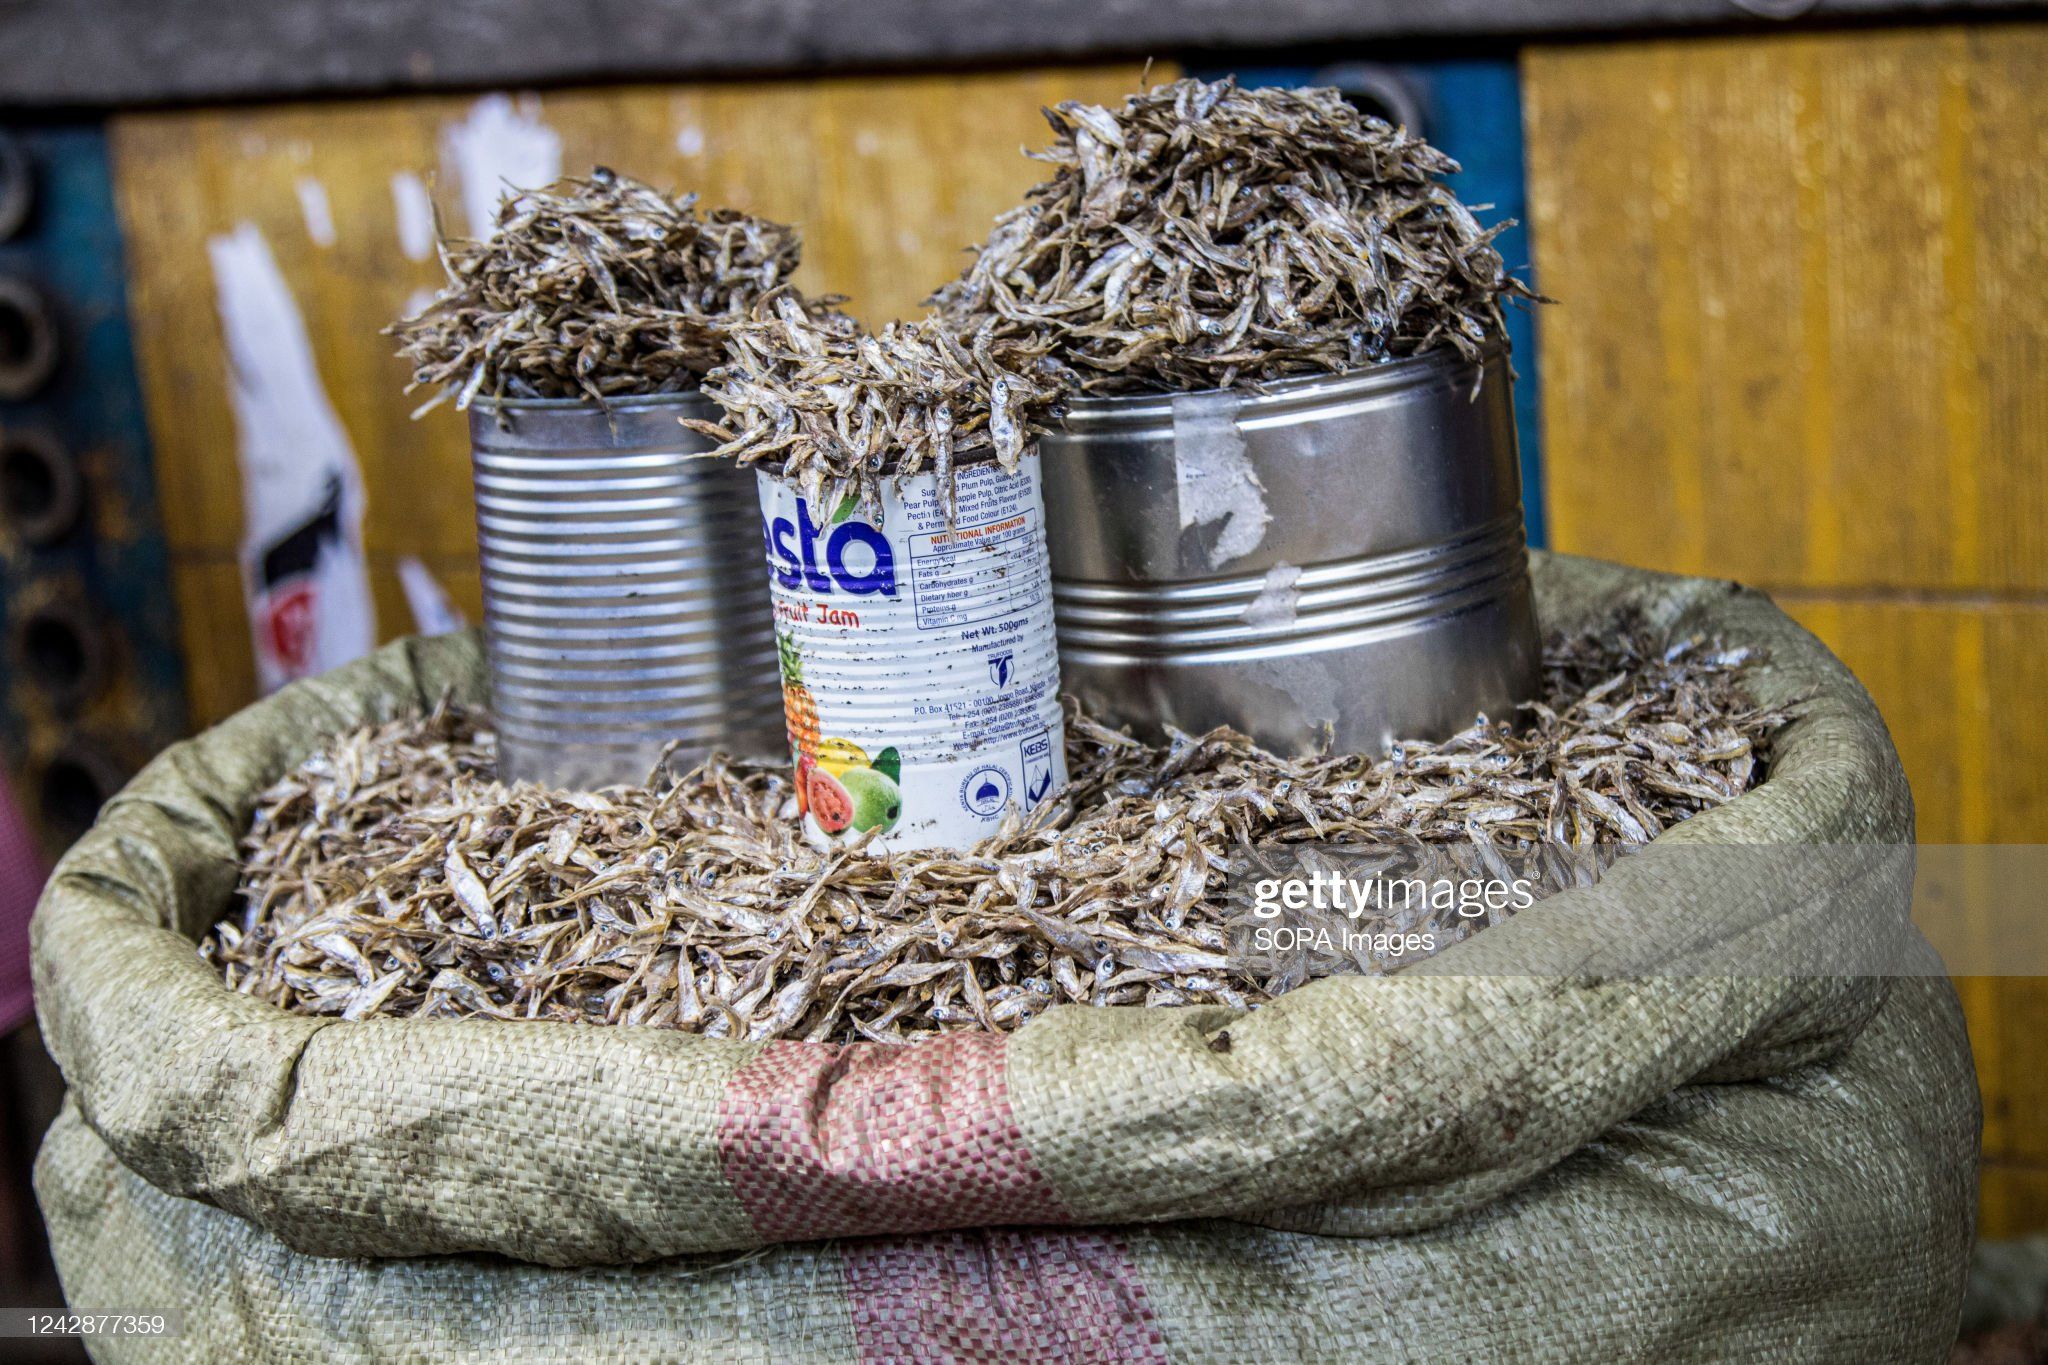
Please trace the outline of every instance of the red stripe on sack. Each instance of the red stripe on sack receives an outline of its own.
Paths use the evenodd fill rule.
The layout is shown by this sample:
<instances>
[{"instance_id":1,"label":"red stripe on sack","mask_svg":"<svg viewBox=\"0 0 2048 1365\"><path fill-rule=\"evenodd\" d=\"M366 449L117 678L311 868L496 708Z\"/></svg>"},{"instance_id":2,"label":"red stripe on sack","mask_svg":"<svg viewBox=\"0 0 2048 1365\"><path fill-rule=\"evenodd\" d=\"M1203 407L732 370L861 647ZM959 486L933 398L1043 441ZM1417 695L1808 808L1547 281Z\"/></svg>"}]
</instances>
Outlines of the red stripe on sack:
<instances>
[{"instance_id":1,"label":"red stripe on sack","mask_svg":"<svg viewBox=\"0 0 2048 1365\"><path fill-rule=\"evenodd\" d=\"M1122 1246L1107 1233L1091 1230L1057 1232L995 1229L935 1234L914 1239L866 1239L841 1246L855 1337L863 1362L905 1362L995 1360L1030 1362L1164 1362L1168 1352L1144 1287Z\"/></svg>"},{"instance_id":2,"label":"red stripe on sack","mask_svg":"<svg viewBox=\"0 0 2048 1365\"><path fill-rule=\"evenodd\" d=\"M1004 1036L964 1032L901 1047L869 1043L842 1046L776 1041L733 1075L722 1098L718 1132L724 1175L762 1238L770 1242L1010 1223L1067 1222L1070 1218L1030 1158L1006 1094Z\"/></svg>"}]
</instances>

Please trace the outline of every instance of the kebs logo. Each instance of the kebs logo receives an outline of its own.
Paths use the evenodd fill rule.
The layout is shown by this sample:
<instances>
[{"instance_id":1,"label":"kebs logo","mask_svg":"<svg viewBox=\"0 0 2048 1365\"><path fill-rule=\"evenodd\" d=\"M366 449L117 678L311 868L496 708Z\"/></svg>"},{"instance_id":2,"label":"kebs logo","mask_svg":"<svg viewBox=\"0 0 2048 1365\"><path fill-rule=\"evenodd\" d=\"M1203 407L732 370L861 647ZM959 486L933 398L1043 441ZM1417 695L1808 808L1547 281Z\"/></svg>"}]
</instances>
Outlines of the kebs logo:
<instances>
[{"instance_id":1,"label":"kebs logo","mask_svg":"<svg viewBox=\"0 0 2048 1365\"><path fill-rule=\"evenodd\" d=\"M822 527L812 520L808 500L798 497L794 524L787 517L763 518L763 534L768 560L777 582L786 588L806 587L814 593L895 596L897 592L893 552L885 535L876 526L848 517Z\"/></svg>"},{"instance_id":2,"label":"kebs logo","mask_svg":"<svg viewBox=\"0 0 2048 1365\"><path fill-rule=\"evenodd\" d=\"M1053 786L1052 738L1049 731L1043 730L1022 740L1020 747L1026 802L1034 806L1049 794Z\"/></svg>"}]
</instances>

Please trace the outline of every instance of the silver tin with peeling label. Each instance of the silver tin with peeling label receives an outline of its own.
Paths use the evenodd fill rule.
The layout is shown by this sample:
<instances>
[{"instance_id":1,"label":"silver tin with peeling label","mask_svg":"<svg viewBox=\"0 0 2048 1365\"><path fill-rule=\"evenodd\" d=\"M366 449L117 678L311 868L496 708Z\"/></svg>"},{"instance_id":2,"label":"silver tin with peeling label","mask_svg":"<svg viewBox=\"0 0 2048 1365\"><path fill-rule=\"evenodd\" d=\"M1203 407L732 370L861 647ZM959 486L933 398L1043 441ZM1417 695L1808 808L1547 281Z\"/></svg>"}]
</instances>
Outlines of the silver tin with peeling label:
<instances>
[{"instance_id":1,"label":"silver tin with peeling label","mask_svg":"<svg viewBox=\"0 0 2048 1365\"><path fill-rule=\"evenodd\" d=\"M679 417L711 417L717 410L697 393L615 399L605 406L570 400L479 400L469 409L490 678L503 776L576 789L643 782L670 741L682 742L671 764L693 764L715 748L748 755L770 755L782 749L779 676L770 602L760 571L760 527L753 472L706 455L713 443L680 425Z\"/></svg>"},{"instance_id":2,"label":"silver tin with peeling label","mask_svg":"<svg viewBox=\"0 0 2048 1365\"><path fill-rule=\"evenodd\" d=\"M1541 644L1530 590L1506 347L1496 346L1475 362L1447 352L1334 375L1279 382L1258 391L1218 391L1075 401L1062 430L1041 440L1058 640L1065 684L1093 714L1156 739L1168 725L1192 733L1227 723L1280 753L1383 752L1398 738L1442 738L1485 716L1503 719L1539 689Z\"/></svg>"}]
</instances>

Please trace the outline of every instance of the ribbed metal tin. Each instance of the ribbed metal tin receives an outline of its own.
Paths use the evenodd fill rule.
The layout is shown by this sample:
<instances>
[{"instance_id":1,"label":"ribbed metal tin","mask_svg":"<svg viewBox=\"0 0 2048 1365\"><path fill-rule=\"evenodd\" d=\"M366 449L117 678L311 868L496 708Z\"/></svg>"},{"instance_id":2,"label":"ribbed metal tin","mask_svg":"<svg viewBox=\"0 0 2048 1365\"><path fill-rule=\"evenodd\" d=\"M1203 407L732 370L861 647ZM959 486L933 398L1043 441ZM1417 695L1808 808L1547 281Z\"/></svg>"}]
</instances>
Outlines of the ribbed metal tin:
<instances>
[{"instance_id":1,"label":"ribbed metal tin","mask_svg":"<svg viewBox=\"0 0 2048 1365\"><path fill-rule=\"evenodd\" d=\"M1042 440L1053 586L1064 682L1093 713L1156 738L1168 724L1191 733L1228 723L1284 754L1320 750L1382 752L1399 737L1437 738L1469 725L1478 713L1503 718L1538 689L1541 646L1528 579L1507 353L1499 346L1475 363L1450 353L1272 385L1259 392L1135 396L1074 402L1063 430Z\"/></svg>"},{"instance_id":2,"label":"ribbed metal tin","mask_svg":"<svg viewBox=\"0 0 2048 1365\"><path fill-rule=\"evenodd\" d=\"M761 574L761 535L754 472L704 457L711 444L678 424L681 416L710 417L714 409L700 395L689 394L613 400L605 406L564 400L477 401L469 411L493 702L503 775L577 789L643 781L669 741L683 741L676 762L692 762L717 747L745 754L773 754L783 749L780 688L770 602Z\"/></svg>"}]
</instances>

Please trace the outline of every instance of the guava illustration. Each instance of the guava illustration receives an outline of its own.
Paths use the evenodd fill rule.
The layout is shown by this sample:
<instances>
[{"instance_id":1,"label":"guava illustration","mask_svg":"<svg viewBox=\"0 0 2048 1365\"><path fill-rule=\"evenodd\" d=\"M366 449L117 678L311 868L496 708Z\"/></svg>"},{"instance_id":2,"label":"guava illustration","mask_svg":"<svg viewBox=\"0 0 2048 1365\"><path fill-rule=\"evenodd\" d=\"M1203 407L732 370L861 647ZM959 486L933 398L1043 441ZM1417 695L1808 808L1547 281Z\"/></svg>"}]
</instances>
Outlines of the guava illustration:
<instances>
[{"instance_id":1,"label":"guava illustration","mask_svg":"<svg viewBox=\"0 0 2048 1365\"><path fill-rule=\"evenodd\" d=\"M841 781L820 767L809 772L807 783L809 812L826 834L835 835L844 831L853 820L856 808L853 798Z\"/></svg>"},{"instance_id":2,"label":"guava illustration","mask_svg":"<svg viewBox=\"0 0 2048 1365\"><path fill-rule=\"evenodd\" d=\"M892 828L900 816L902 808L900 788L889 776L873 768L856 768L843 773L838 780L842 790L852 800L852 826L857 831Z\"/></svg>"}]
</instances>

